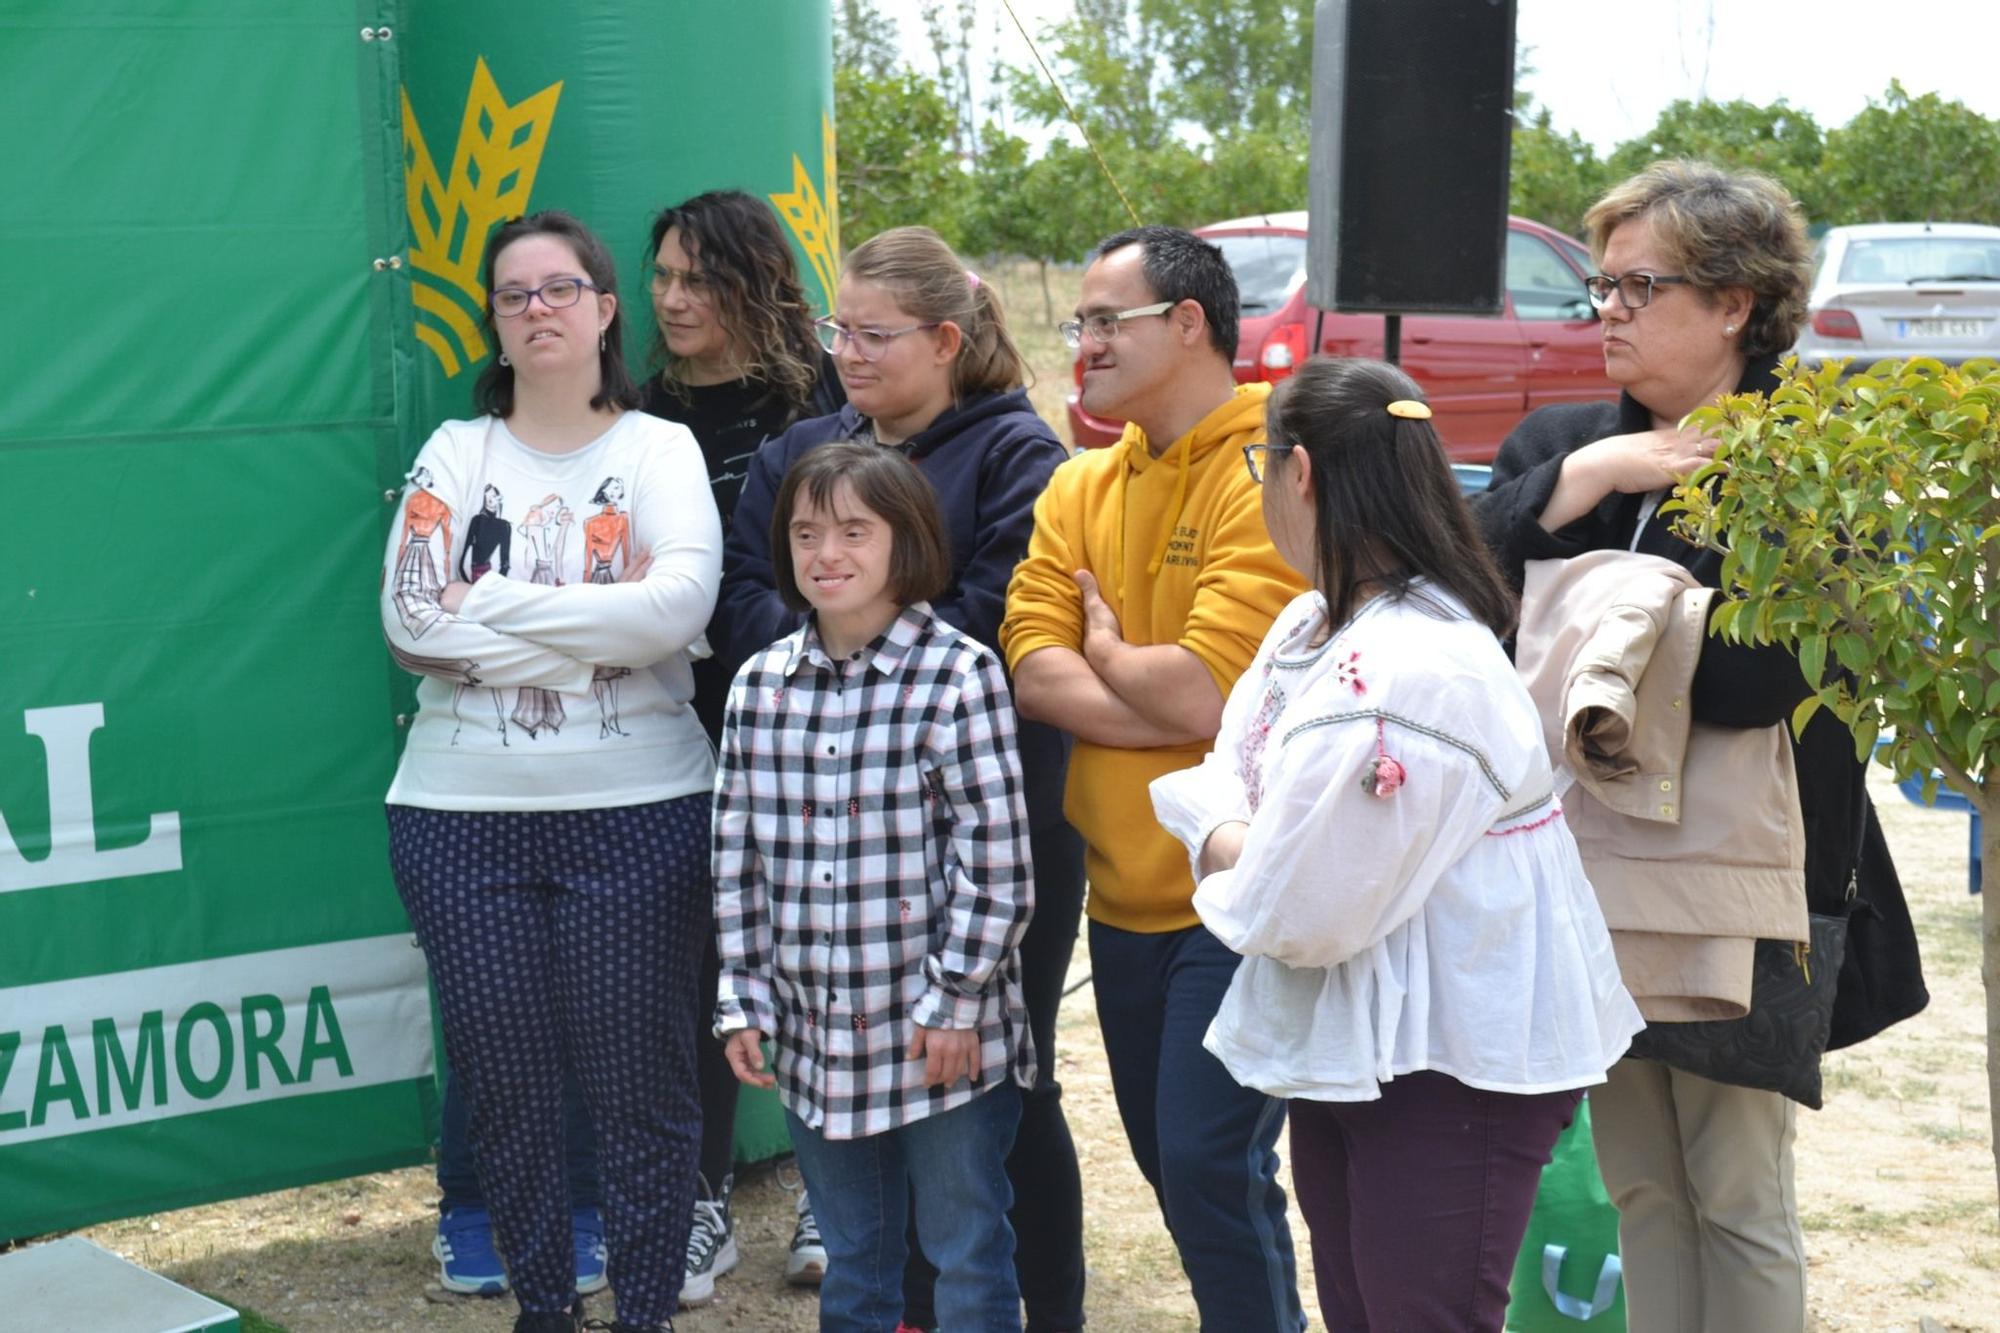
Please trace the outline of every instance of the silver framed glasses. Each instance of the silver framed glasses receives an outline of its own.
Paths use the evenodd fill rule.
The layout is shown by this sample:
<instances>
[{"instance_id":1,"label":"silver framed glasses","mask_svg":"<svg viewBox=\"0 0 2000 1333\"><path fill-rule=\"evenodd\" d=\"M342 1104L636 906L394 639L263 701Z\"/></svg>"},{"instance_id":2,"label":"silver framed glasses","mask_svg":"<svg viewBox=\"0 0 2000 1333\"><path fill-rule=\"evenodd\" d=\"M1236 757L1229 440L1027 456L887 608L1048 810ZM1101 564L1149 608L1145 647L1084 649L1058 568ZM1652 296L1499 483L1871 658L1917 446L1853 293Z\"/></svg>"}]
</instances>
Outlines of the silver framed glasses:
<instances>
[{"instance_id":1,"label":"silver framed glasses","mask_svg":"<svg viewBox=\"0 0 2000 1333\"><path fill-rule=\"evenodd\" d=\"M1080 349L1085 333L1100 344L1107 344L1117 337L1122 322L1129 319L1165 314L1178 303L1174 301L1163 301L1113 313L1099 313L1059 323L1056 329L1071 350Z\"/></svg>"},{"instance_id":2,"label":"silver framed glasses","mask_svg":"<svg viewBox=\"0 0 2000 1333\"><path fill-rule=\"evenodd\" d=\"M600 291L593 284L582 279L565 277L552 279L535 288L497 288L490 293L491 308L496 316L506 318L517 317L525 313L532 300L539 296L545 306L552 310L572 307L580 300L584 291Z\"/></svg>"},{"instance_id":3,"label":"silver framed glasses","mask_svg":"<svg viewBox=\"0 0 2000 1333\"><path fill-rule=\"evenodd\" d=\"M856 355L866 362L877 362L886 354L893 339L910 333L939 327L939 321L916 324L901 329L889 330L866 328L851 328L837 322L831 315L815 321L814 326L821 344L830 353L839 354L845 346L852 345Z\"/></svg>"},{"instance_id":4,"label":"silver framed glasses","mask_svg":"<svg viewBox=\"0 0 2000 1333\"><path fill-rule=\"evenodd\" d=\"M1609 306L1614 290L1625 310L1644 309L1650 303L1655 285L1691 285L1688 277L1635 272L1616 277L1600 274L1584 279L1589 301L1593 308L1601 311Z\"/></svg>"},{"instance_id":5,"label":"silver framed glasses","mask_svg":"<svg viewBox=\"0 0 2000 1333\"><path fill-rule=\"evenodd\" d=\"M1242 446L1247 469L1254 482L1260 485L1264 482L1270 458L1281 455L1295 448L1295 444L1276 444L1268 442L1262 442Z\"/></svg>"}]
</instances>

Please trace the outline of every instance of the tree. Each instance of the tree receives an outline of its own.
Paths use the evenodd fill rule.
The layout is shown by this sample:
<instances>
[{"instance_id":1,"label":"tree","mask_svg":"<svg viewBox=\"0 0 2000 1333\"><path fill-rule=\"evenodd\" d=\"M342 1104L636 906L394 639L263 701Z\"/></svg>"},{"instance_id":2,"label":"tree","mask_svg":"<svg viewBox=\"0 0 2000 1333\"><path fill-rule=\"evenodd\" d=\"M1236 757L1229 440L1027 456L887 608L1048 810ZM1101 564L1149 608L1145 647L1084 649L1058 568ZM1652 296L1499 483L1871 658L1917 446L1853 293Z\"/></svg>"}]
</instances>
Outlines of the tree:
<instances>
[{"instance_id":1,"label":"tree","mask_svg":"<svg viewBox=\"0 0 2000 1333\"><path fill-rule=\"evenodd\" d=\"M1209 0L1192 4L1182 0L1139 0L1139 19L1172 76L1164 97L1170 112L1218 138L1255 132L1302 140L1308 123L1312 62L1313 0Z\"/></svg>"},{"instance_id":2,"label":"tree","mask_svg":"<svg viewBox=\"0 0 2000 1333\"><path fill-rule=\"evenodd\" d=\"M953 147L962 161L974 161L979 153L971 69L971 35L977 19L977 0L923 0L920 11L929 45L938 66L937 87L953 110Z\"/></svg>"},{"instance_id":3,"label":"tree","mask_svg":"<svg viewBox=\"0 0 2000 1333\"><path fill-rule=\"evenodd\" d=\"M1621 180L1666 157L1686 157L1706 160L1722 167L1759 170L1780 182L1797 198L1809 218L1824 221L1826 209L1819 175L1824 148L1822 132L1810 114L1781 100L1762 106L1741 99L1728 102L1679 99L1664 108L1650 132L1617 146L1608 159L1608 180Z\"/></svg>"},{"instance_id":4,"label":"tree","mask_svg":"<svg viewBox=\"0 0 2000 1333\"><path fill-rule=\"evenodd\" d=\"M1989 1089L1996 1171L2000 1171L2000 887L1992 873L2000 846L2000 407L2000 365L1977 361L1959 369L1920 357L1843 379L1841 361L1816 369L1788 366L1783 384L1768 396L1734 395L1692 417L1720 443L1713 463L1692 475L1671 503L1684 509L1683 532L1725 555L1721 584L1730 598L1715 610L1711 630L1733 640L1788 645L1815 691L1793 715L1796 732L1817 709L1828 708L1855 732L1857 755L1865 760L1887 736L1880 758L1902 779L1924 774L1926 797L1935 792L1938 772L1974 805L1982 819L1982 976L1986 990Z\"/></svg>"},{"instance_id":5,"label":"tree","mask_svg":"<svg viewBox=\"0 0 2000 1333\"><path fill-rule=\"evenodd\" d=\"M841 66L834 75L841 228L844 237L857 243L891 226L920 223L934 228L954 242L961 231L960 212L969 183L950 144L954 112L933 81L906 69L886 78Z\"/></svg>"},{"instance_id":6,"label":"tree","mask_svg":"<svg viewBox=\"0 0 2000 1333\"><path fill-rule=\"evenodd\" d=\"M1828 134L1823 168L1826 189L1833 202L1826 220L1835 223L1940 220L2000 223L2000 124L1932 92L1913 99L1898 81L1892 80L1882 101L1870 103L1845 126Z\"/></svg>"},{"instance_id":7,"label":"tree","mask_svg":"<svg viewBox=\"0 0 2000 1333\"><path fill-rule=\"evenodd\" d=\"M1583 215L1610 184L1610 173L1589 144L1574 132L1563 134L1553 127L1549 109L1518 105L1511 143L1509 210L1518 215L1531 218L1573 235L1581 235Z\"/></svg>"},{"instance_id":8,"label":"tree","mask_svg":"<svg viewBox=\"0 0 2000 1333\"><path fill-rule=\"evenodd\" d=\"M833 60L835 69L857 72L878 79L893 78L899 66L897 32L893 22L875 10L870 0L838 0L833 29Z\"/></svg>"},{"instance_id":9,"label":"tree","mask_svg":"<svg viewBox=\"0 0 2000 1333\"><path fill-rule=\"evenodd\" d=\"M1149 29L1133 20L1126 0L1077 0L1076 15L1046 30L1041 37L1042 51L1063 91L1050 86L1039 69L1012 68L1008 74L1014 106L1029 119L1045 125L1070 124L1072 107L1095 140L1116 142L1142 152L1160 147L1171 137L1172 119L1155 91L1156 58Z\"/></svg>"}]
</instances>

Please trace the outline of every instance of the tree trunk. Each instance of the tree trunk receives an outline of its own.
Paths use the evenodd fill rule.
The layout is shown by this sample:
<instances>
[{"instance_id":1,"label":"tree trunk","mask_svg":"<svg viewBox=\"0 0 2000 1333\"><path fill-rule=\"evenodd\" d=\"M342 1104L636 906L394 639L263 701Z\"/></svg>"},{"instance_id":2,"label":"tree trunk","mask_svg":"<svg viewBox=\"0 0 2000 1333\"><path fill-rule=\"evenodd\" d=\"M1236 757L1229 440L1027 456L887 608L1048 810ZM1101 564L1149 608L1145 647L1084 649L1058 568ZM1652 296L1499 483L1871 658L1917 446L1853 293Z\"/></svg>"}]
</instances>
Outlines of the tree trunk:
<instances>
[{"instance_id":1,"label":"tree trunk","mask_svg":"<svg viewBox=\"0 0 2000 1333\"><path fill-rule=\"evenodd\" d=\"M1988 1047L1989 1116L1996 1173L1996 1206L2000 1206L2000 883L1991 875L1996 856L2000 854L2000 791L1981 783L1970 795L1981 821L1981 889L1982 979L1985 991Z\"/></svg>"},{"instance_id":2,"label":"tree trunk","mask_svg":"<svg viewBox=\"0 0 2000 1333\"><path fill-rule=\"evenodd\" d=\"M1044 319L1047 324L1055 323L1052 298L1048 281L1048 261L1044 259L1038 259L1038 265L1041 289L1044 301L1045 314Z\"/></svg>"}]
</instances>

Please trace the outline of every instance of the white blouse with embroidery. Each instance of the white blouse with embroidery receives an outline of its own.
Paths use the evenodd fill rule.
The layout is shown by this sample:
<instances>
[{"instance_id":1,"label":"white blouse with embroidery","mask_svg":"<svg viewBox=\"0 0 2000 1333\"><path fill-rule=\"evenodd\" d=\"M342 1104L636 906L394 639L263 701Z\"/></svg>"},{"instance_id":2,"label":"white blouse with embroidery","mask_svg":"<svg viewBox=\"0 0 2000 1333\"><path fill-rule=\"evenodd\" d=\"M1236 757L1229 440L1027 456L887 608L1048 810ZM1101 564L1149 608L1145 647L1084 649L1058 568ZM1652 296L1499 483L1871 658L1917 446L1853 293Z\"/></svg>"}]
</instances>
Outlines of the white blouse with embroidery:
<instances>
[{"instance_id":1,"label":"white blouse with embroidery","mask_svg":"<svg viewBox=\"0 0 2000 1333\"><path fill-rule=\"evenodd\" d=\"M1249 823L1238 864L1200 880L1193 904L1209 930L1245 957L1204 1042L1241 1084L1278 1096L1331 1101L1374 1100L1385 1080L1430 1069L1480 1089L1527 1094L1598 1084L1644 1023L1620 979L1606 927L1555 798L1536 711L1496 638L1441 589L1420 586L1448 618L1411 600L1374 599L1323 643L1328 607L1317 591L1301 595L1280 616L1227 702L1214 748L1201 765L1157 779L1150 788L1158 819L1196 857L1211 832L1232 819Z\"/></svg>"}]
</instances>

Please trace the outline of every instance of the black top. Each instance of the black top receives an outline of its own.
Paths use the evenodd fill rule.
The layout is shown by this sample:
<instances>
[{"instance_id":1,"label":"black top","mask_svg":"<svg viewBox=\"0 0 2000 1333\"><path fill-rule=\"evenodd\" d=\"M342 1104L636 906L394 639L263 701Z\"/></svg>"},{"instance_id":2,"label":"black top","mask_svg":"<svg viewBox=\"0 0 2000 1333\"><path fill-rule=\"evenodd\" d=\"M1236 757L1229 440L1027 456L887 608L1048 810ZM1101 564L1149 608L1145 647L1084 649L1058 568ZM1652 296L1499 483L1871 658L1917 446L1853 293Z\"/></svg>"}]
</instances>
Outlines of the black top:
<instances>
[{"instance_id":1,"label":"black top","mask_svg":"<svg viewBox=\"0 0 2000 1333\"><path fill-rule=\"evenodd\" d=\"M1853 733L1822 709L1793 743L1806 841L1806 885L1809 910L1822 914L1847 913L1850 885L1856 893L1834 1017L1832 1048L1851 1044L1921 1010L1928 1001L1907 906L1865 785L1865 764L1855 758ZM1632 548L1645 496L1614 492L1583 516L1551 534L1538 521L1555 488L1566 456L1602 438L1652 429L1652 412L1626 393L1616 403L1561 404L1531 412L1502 443L1488 490L1471 501L1487 541L1517 591L1528 560L1566 558L1596 550ZM1794 655L1783 646L1736 644L1712 638L1705 641L1690 692L1695 719L1736 728L1788 724L1793 709L1811 692ZM1721 556L1673 535L1671 518L1654 512L1639 532L1636 550L1679 563L1705 586L1720 588ZM1736 391L1759 392L1775 387L1776 358L1751 363Z\"/></svg>"},{"instance_id":2,"label":"black top","mask_svg":"<svg viewBox=\"0 0 2000 1333\"><path fill-rule=\"evenodd\" d=\"M830 359L823 355L820 379L807 403L796 408L779 398L765 381L749 379L699 386L666 386L656 374L644 386L642 409L649 414L686 425L702 448L723 527L726 533L751 460L761 443L782 433L796 421L836 412L847 398Z\"/></svg>"},{"instance_id":3,"label":"black top","mask_svg":"<svg viewBox=\"0 0 2000 1333\"><path fill-rule=\"evenodd\" d=\"M652 415L687 425L702 450L724 532L728 531L751 460L765 441L780 435L796 421L837 412L847 401L830 356L822 353L820 378L806 404L795 407L782 400L765 381L746 379L712 385L667 387L656 373L644 385L642 409ZM695 711L712 742L719 742L728 689L737 664L724 662L719 654L694 661ZM713 622L709 632L712 645L719 635Z\"/></svg>"}]
</instances>

